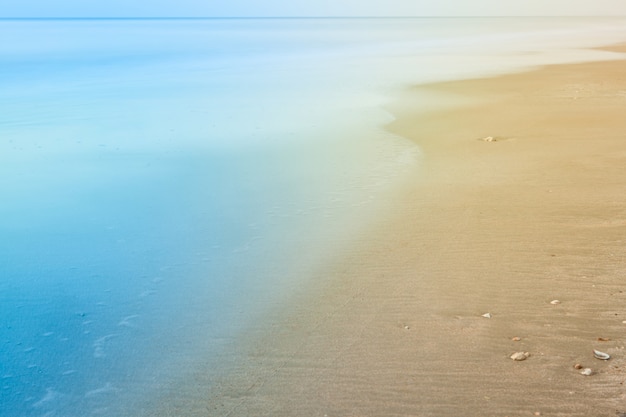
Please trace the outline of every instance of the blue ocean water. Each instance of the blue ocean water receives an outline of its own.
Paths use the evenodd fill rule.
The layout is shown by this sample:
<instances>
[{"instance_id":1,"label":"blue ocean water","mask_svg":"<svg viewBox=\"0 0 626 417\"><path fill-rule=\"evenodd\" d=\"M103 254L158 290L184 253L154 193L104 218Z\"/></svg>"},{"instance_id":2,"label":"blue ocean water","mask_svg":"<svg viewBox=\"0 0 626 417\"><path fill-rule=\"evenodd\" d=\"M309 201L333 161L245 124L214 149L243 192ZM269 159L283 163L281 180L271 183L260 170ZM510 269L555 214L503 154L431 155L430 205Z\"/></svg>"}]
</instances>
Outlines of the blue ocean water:
<instances>
[{"instance_id":1,"label":"blue ocean water","mask_svg":"<svg viewBox=\"0 0 626 417\"><path fill-rule=\"evenodd\" d=\"M0 20L0 386L1 414L9 416L48 416L131 415L200 360L207 361L229 347L245 327L310 283L310 270L342 248L384 209L384 194L419 165L420 153L414 144L386 133L382 127L391 117L380 107L400 88L413 83L510 71L547 63L611 58L610 53L582 51L574 47L607 44L623 38L623 21L612 19L285 19L93 20Z\"/></svg>"}]
</instances>

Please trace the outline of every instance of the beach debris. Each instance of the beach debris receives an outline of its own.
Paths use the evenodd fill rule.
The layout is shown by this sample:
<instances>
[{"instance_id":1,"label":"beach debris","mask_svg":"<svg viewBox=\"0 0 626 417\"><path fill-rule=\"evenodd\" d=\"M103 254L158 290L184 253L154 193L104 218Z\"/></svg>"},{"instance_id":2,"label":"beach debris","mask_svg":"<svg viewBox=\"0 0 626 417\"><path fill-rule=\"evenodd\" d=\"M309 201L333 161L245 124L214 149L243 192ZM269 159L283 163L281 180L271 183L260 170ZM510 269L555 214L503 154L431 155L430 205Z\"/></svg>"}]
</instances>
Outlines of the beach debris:
<instances>
[{"instance_id":1,"label":"beach debris","mask_svg":"<svg viewBox=\"0 0 626 417\"><path fill-rule=\"evenodd\" d=\"M578 363L574 365L574 369L581 370L579 369L583 369L583 366L580 364Z\"/></svg>"},{"instance_id":2,"label":"beach debris","mask_svg":"<svg viewBox=\"0 0 626 417\"><path fill-rule=\"evenodd\" d=\"M597 340L601 342L607 342L611 340L608 338L598 337Z\"/></svg>"},{"instance_id":3,"label":"beach debris","mask_svg":"<svg viewBox=\"0 0 626 417\"><path fill-rule=\"evenodd\" d=\"M410 326L406 325L404 327L405 330L410 330Z\"/></svg>"},{"instance_id":4,"label":"beach debris","mask_svg":"<svg viewBox=\"0 0 626 417\"><path fill-rule=\"evenodd\" d=\"M515 138L502 136L487 136L477 139L484 142L495 142L502 141L515 140Z\"/></svg>"},{"instance_id":5,"label":"beach debris","mask_svg":"<svg viewBox=\"0 0 626 417\"><path fill-rule=\"evenodd\" d=\"M484 314L480 317L489 318L489 319L493 317L492 316L490 313L486 313Z\"/></svg>"},{"instance_id":6,"label":"beach debris","mask_svg":"<svg viewBox=\"0 0 626 417\"><path fill-rule=\"evenodd\" d=\"M557 305L561 304L561 301L557 300L553 300L549 303L553 305Z\"/></svg>"},{"instance_id":7,"label":"beach debris","mask_svg":"<svg viewBox=\"0 0 626 417\"><path fill-rule=\"evenodd\" d=\"M521 338L519 337L513 337L511 340L516 342L521 341Z\"/></svg>"},{"instance_id":8,"label":"beach debris","mask_svg":"<svg viewBox=\"0 0 626 417\"><path fill-rule=\"evenodd\" d=\"M541 412L538 411L534 413L534 416L541 416Z\"/></svg>"},{"instance_id":9,"label":"beach debris","mask_svg":"<svg viewBox=\"0 0 626 417\"><path fill-rule=\"evenodd\" d=\"M580 374L585 376L589 376L593 374L593 372L591 368L584 368L580 373Z\"/></svg>"},{"instance_id":10,"label":"beach debris","mask_svg":"<svg viewBox=\"0 0 626 417\"><path fill-rule=\"evenodd\" d=\"M610 355L606 353L597 350L593 350L594 357L601 360L608 360L610 359Z\"/></svg>"},{"instance_id":11,"label":"beach debris","mask_svg":"<svg viewBox=\"0 0 626 417\"><path fill-rule=\"evenodd\" d=\"M530 357L530 353L528 352L514 352L509 358L515 361L523 361Z\"/></svg>"}]
</instances>

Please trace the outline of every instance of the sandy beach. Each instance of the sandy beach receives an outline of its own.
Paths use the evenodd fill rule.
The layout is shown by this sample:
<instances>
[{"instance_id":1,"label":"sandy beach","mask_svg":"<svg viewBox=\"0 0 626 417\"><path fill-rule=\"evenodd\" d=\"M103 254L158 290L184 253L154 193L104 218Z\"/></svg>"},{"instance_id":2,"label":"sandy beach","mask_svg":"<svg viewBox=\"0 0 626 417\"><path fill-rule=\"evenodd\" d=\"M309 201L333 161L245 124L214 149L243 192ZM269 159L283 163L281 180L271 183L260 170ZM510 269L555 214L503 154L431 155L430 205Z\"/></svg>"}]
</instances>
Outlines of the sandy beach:
<instances>
[{"instance_id":1,"label":"sandy beach","mask_svg":"<svg viewBox=\"0 0 626 417\"><path fill-rule=\"evenodd\" d=\"M241 351L228 353L232 363L210 393L199 388L165 399L164 415L207 416L534 416L610 416L626 414L626 320L624 278L626 267L626 75L626 60L551 66L520 74L412 87L388 107L397 119L387 127L391 132L415 141L424 152L419 171L393 198L390 211L349 249L315 272L317 279L283 311L241 340ZM426 99L439 101L432 111L415 104ZM609 361L594 359L593 348L612 355ZM514 352L528 352L530 356L522 362L509 359ZM582 376L576 364L592 369L592 376Z\"/></svg>"}]
</instances>

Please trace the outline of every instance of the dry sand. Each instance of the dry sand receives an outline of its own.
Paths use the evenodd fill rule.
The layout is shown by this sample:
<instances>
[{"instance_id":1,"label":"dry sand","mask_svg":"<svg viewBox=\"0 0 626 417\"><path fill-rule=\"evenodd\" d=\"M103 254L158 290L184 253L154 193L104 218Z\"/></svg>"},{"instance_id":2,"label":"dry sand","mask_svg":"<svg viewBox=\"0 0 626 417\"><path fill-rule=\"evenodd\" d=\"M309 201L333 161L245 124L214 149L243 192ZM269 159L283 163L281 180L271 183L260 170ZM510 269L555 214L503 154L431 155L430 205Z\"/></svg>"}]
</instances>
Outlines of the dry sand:
<instances>
[{"instance_id":1,"label":"dry sand","mask_svg":"<svg viewBox=\"0 0 626 417\"><path fill-rule=\"evenodd\" d=\"M209 393L202 390L169 401L170 415L199 416L510 416L616 416L626 411L626 261L626 61L552 66L521 74L414 87L391 107L398 119L388 127L393 132L418 142L424 157L415 180L397 195L391 212L351 251L319 273L319 284L297 299L281 319L250 335L231 370ZM411 104L433 94L448 103L465 103L428 112ZM517 363L508 357L517 350L531 353L528 359ZM609 353L613 359L604 362L593 357L592 348ZM595 373L586 377L573 367L577 362Z\"/></svg>"}]
</instances>

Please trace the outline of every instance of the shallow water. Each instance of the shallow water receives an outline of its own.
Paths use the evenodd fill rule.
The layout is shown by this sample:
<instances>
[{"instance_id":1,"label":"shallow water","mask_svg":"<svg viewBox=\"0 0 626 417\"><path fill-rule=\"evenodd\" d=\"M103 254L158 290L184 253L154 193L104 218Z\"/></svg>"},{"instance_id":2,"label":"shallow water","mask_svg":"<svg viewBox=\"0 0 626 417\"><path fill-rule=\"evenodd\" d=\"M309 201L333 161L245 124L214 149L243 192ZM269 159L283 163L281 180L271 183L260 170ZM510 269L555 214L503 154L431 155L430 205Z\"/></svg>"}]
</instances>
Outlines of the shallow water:
<instances>
[{"instance_id":1,"label":"shallow water","mask_svg":"<svg viewBox=\"0 0 626 417\"><path fill-rule=\"evenodd\" d=\"M384 194L419 164L420 152L413 144L384 132L382 126L391 119L380 107L394 90L412 83L506 72L544 63L610 58L608 53L575 50L571 47L599 45L621 39L623 23L619 20L541 19L312 19L207 20L0 20L0 251L0 308L3 320L0 329L0 405L13 416L59 416L120 415L144 404L198 361L211 361L218 351L229 348L241 330L310 282L307 272L346 245L384 208Z\"/></svg>"}]
</instances>

